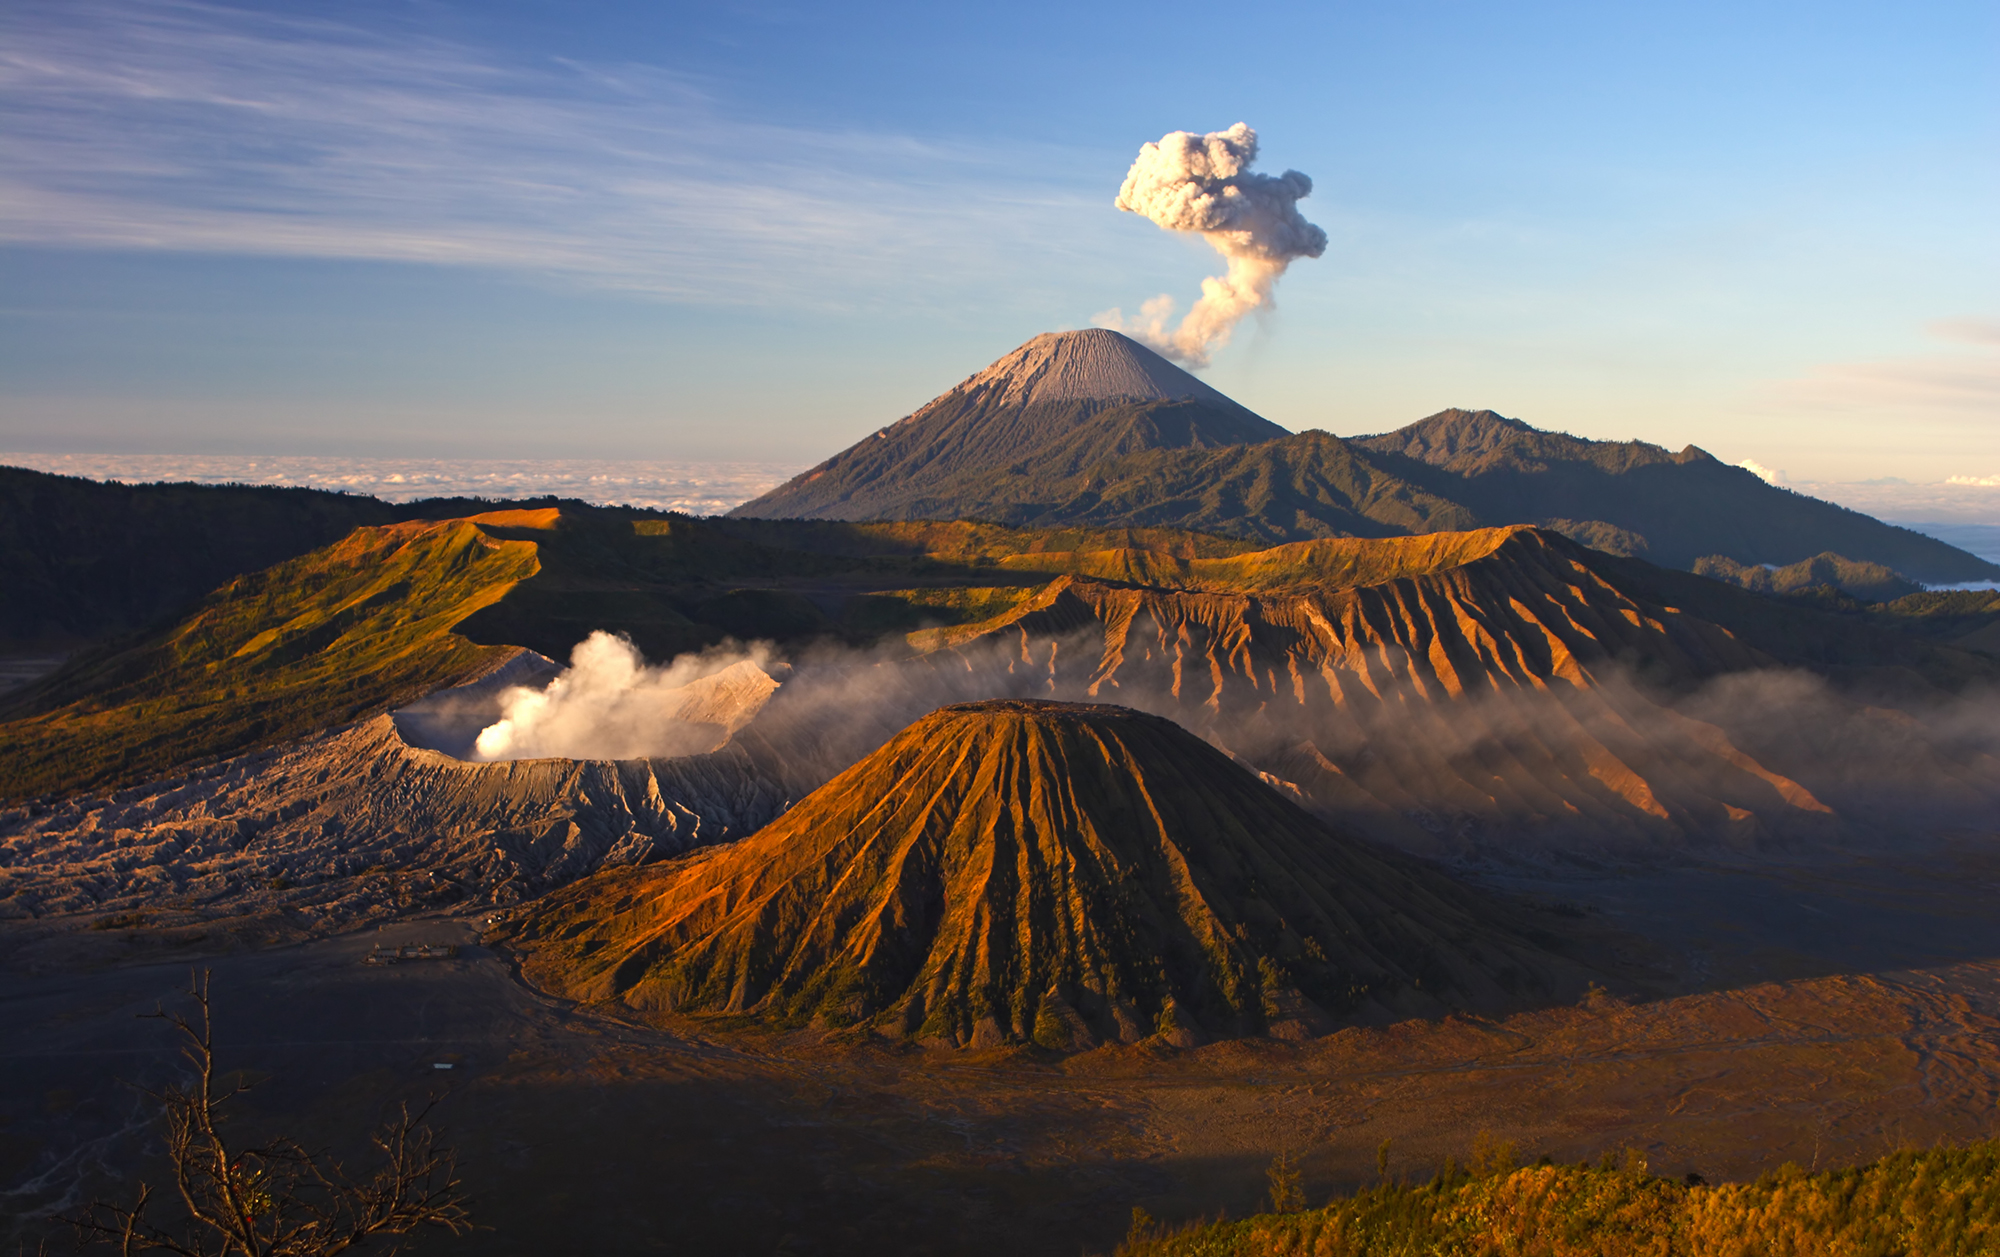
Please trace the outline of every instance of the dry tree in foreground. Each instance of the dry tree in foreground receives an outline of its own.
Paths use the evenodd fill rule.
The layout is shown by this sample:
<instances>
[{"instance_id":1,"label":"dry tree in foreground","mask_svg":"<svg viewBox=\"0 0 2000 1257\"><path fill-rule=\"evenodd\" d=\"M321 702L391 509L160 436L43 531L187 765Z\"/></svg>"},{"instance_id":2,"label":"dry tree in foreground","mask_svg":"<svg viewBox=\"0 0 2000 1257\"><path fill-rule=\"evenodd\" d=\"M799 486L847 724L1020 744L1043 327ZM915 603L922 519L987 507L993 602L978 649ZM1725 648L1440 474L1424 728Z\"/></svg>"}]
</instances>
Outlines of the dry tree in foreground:
<instances>
[{"instance_id":1,"label":"dry tree in foreground","mask_svg":"<svg viewBox=\"0 0 2000 1257\"><path fill-rule=\"evenodd\" d=\"M472 1229L450 1149L439 1146L425 1121L434 1100L413 1114L407 1106L372 1137L382 1161L371 1177L351 1180L340 1164L283 1136L254 1148L232 1149L221 1130L221 1107L248 1088L239 1081L217 1081L207 972L191 978L188 994L198 1010L193 1018L161 1009L146 1016L166 1021L179 1032L194 1079L147 1094L162 1103L167 1151L184 1216L172 1229L148 1219L154 1188L144 1184L129 1207L96 1201L80 1214L62 1219L74 1228L81 1244L115 1246L123 1255L160 1252L187 1257L328 1257L358 1248L372 1239L434 1226L460 1235Z\"/></svg>"}]
</instances>

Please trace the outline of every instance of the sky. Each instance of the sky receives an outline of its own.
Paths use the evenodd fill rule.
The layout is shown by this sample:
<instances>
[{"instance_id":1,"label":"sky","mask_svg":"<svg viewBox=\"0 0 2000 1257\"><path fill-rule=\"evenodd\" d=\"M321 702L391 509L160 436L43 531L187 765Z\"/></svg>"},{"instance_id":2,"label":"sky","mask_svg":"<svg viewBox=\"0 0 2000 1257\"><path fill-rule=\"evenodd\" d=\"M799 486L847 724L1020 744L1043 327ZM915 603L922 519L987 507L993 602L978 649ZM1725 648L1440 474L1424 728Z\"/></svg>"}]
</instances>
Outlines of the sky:
<instances>
[{"instance_id":1,"label":"sky","mask_svg":"<svg viewBox=\"0 0 2000 1257\"><path fill-rule=\"evenodd\" d=\"M1906 480L2000 499L2000 9L1990 3L1479 3L1191 5L383 2L242 5L121 0L9 0L0 24L0 451L376 458L723 460L806 466L896 419L1039 332L1086 326L1165 293L1187 305L1221 263L1206 245L1112 206L1140 145L1173 130L1257 129L1263 171L1303 170L1315 186L1298 208L1329 237L1323 256L1299 259L1203 377L1281 425L1351 434L1387 431L1449 406L1489 407L1540 427L1750 459L1795 483Z\"/></svg>"}]
</instances>

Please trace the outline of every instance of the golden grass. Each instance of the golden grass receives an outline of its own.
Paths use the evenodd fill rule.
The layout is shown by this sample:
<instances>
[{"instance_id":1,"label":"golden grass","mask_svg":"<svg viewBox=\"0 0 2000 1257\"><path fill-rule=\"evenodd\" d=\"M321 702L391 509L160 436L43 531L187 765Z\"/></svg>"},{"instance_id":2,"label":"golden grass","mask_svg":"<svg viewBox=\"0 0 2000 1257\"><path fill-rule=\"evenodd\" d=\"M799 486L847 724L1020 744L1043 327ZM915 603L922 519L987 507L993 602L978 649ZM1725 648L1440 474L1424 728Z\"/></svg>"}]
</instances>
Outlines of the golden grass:
<instances>
[{"instance_id":1,"label":"golden grass","mask_svg":"<svg viewBox=\"0 0 2000 1257\"><path fill-rule=\"evenodd\" d=\"M1609 1157L1599 1165L1509 1167L1498 1157L1472 1171L1448 1165L1426 1184L1388 1184L1311 1210L1190 1226L1170 1232L1139 1218L1118 1257L1366 1257L1413 1254L1489 1257L1961 1257L2000 1252L2000 1140L1963 1147L1900 1151L1869 1165L1814 1173L1790 1164L1749 1183L1713 1185L1653 1177L1636 1154Z\"/></svg>"}]
</instances>

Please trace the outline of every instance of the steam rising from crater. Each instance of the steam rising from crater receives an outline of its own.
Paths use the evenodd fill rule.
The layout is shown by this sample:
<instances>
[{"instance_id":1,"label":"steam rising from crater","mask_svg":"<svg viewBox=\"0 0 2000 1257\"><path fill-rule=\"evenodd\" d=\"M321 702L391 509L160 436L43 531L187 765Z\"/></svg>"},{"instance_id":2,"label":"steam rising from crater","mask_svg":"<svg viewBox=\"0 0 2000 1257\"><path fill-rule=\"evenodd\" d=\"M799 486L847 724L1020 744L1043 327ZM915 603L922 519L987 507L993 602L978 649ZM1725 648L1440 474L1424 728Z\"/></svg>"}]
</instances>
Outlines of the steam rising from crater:
<instances>
[{"instance_id":1,"label":"steam rising from crater","mask_svg":"<svg viewBox=\"0 0 2000 1257\"><path fill-rule=\"evenodd\" d=\"M734 741L797 800L873 751L913 720L945 704L998 697L1118 703L1173 719L1264 775L1272 785L1348 829L1437 858L1544 859L1561 850L1650 858L1668 850L1841 842L1843 834L1905 834L1991 816L2000 788L2000 709L1986 691L1883 708L1807 672L1771 670L1726 674L1687 690L1665 690L1610 660L1536 685L1457 688L1423 683L1420 666L1400 644L1384 641L1294 675L1319 678L1287 687L1284 660L1231 649L1205 667L1182 669L1189 640L1150 610L1134 619L1107 667L1105 628L1096 625L1050 634L1017 628L926 651L898 635L867 649L817 642L786 665L734 644L648 668L627 640L596 632L576 649L571 668L545 691L509 690L502 719L481 733L475 758L660 758L716 751ZM1356 666L1366 685L1345 684L1337 674Z\"/></svg>"},{"instance_id":2,"label":"steam rising from crater","mask_svg":"<svg viewBox=\"0 0 2000 1257\"><path fill-rule=\"evenodd\" d=\"M1321 257L1328 242L1324 230L1302 218L1296 202L1312 192L1312 179L1293 169L1276 176L1250 172L1258 151L1257 133L1241 121L1229 129L1202 135L1178 130L1142 147L1115 200L1118 209L1142 214L1166 230L1197 232L1229 262L1225 275L1203 280L1202 296L1172 330L1168 326L1177 303L1165 294L1145 302L1137 319L1127 320L1118 309L1097 316L1100 324L1133 336L1167 357L1194 367L1207 366L1213 352L1226 344L1236 324L1251 311L1271 304L1275 284L1296 257Z\"/></svg>"},{"instance_id":3,"label":"steam rising from crater","mask_svg":"<svg viewBox=\"0 0 2000 1257\"><path fill-rule=\"evenodd\" d=\"M484 762L549 757L580 759L627 759L686 755L715 750L758 712L778 685L765 643L743 648L732 642L703 652L679 655L667 666L648 666L631 640L599 630L573 648L571 665L544 688L513 687L500 696L502 718L478 733L473 758Z\"/></svg>"}]
</instances>

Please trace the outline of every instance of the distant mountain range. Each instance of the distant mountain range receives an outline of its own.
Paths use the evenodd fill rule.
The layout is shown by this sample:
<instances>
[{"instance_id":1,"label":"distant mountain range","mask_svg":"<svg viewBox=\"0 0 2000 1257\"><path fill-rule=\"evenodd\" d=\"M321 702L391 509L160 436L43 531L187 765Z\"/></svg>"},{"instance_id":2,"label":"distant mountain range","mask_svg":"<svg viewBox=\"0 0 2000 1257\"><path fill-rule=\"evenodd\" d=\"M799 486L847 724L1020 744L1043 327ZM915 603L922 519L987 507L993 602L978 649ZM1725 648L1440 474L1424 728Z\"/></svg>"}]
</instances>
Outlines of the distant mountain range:
<instances>
[{"instance_id":1,"label":"distant mountain range","mask_svg":"<svg viewBox=\"0 0 2000 1257\"><path fill-rule=\"evenodd\" d=\"M1770 484L1691 445L1677 453L1641 441L1603 442L1546 432L1489 411L1446 410L1395 432L1346 440L1318 430L1288 434L1118 332L1091 330L1040 336L907 417L731 513L737 517L842 519L978 519L1020 526L1177 527L1273 543L1335 537L1383 537L1526 523L1552 528L1594 547L1685 569L1712 555L1746 566L1786 566L1827 553L1934 584L2000 578L2000 567L1940 541Z\"/></svg>"}]
</instances>

